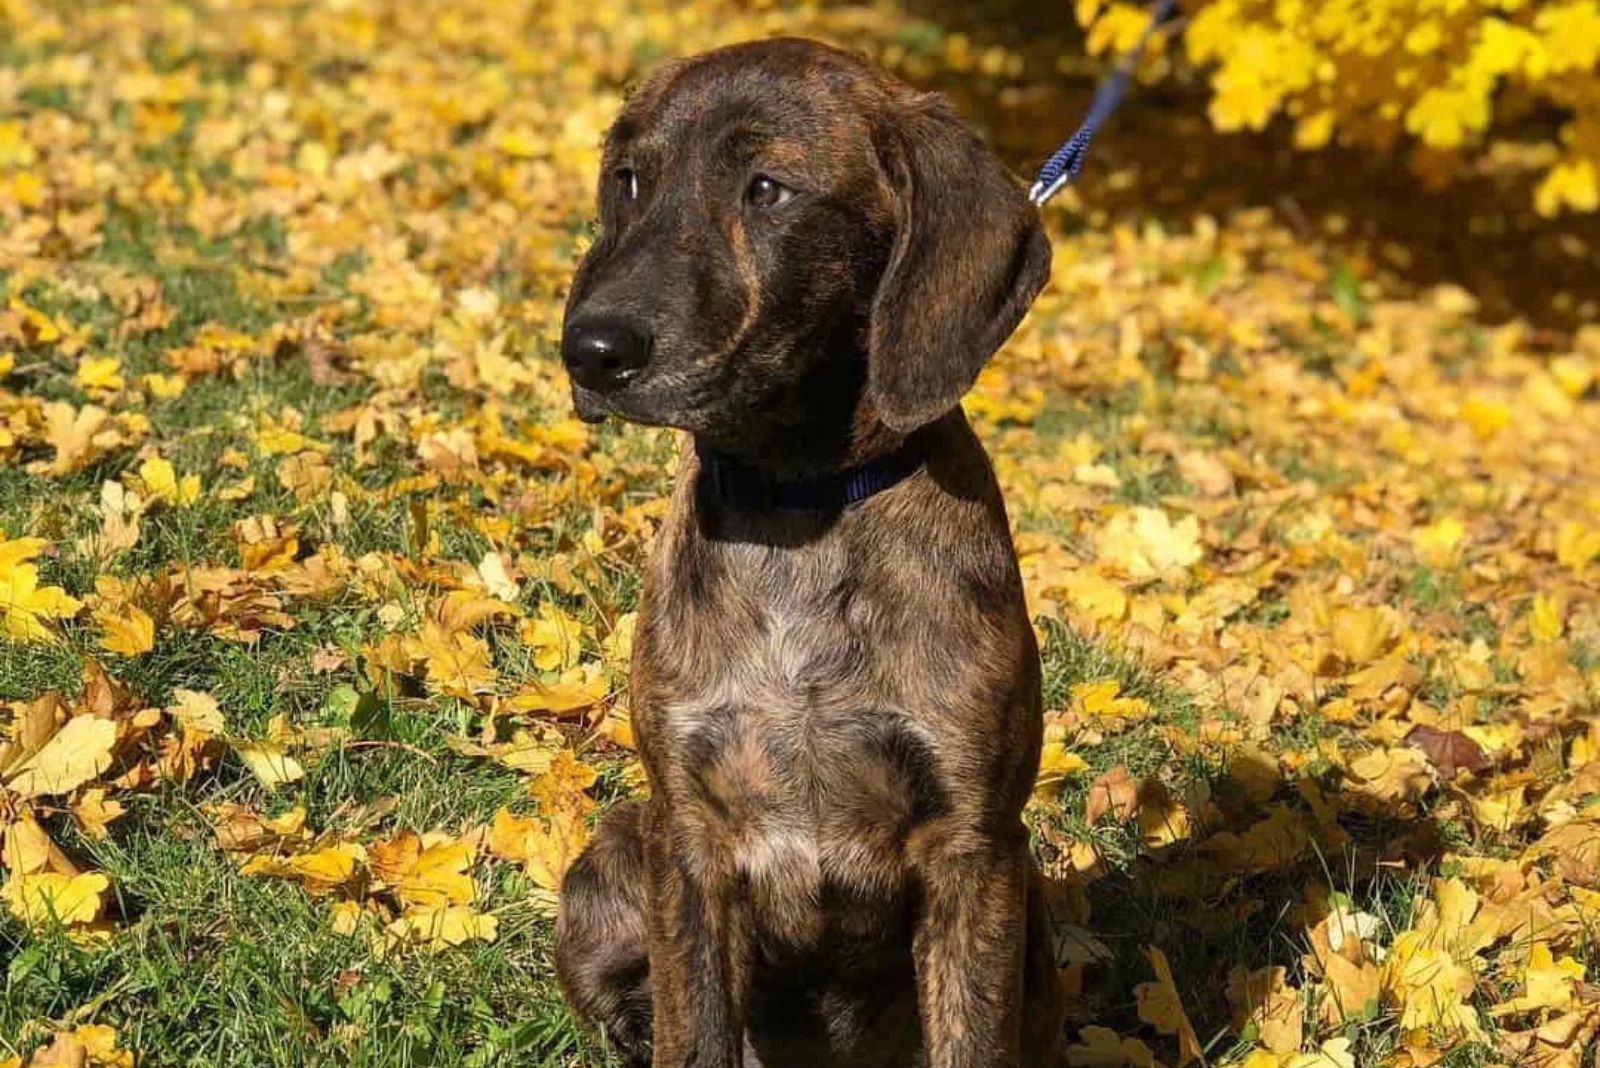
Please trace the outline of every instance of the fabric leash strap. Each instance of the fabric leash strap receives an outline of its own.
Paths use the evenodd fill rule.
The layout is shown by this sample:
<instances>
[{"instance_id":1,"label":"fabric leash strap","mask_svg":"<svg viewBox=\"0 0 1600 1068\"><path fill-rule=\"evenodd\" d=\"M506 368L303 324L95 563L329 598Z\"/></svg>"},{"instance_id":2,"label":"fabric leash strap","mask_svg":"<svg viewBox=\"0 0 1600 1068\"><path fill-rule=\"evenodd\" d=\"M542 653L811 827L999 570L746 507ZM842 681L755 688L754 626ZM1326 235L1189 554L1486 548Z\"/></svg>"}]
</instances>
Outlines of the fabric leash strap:
<instances>
[{"instance_id":1,"label":"fabric leash strap","mask_svg":"<svg viewBox=\"0 0 1600 1068\"><path fill-rule=\"evenodd\" d=\"M1158 0L1153 9L1150 21L1134 45L1097 89L1086 117L1076 132L1042 166L1029 192L1030 201L1041 206L1077 177L1082 167L1092 138L1121 102L1132 79L1147 40L1174 9L1177 0Z\"/></svg>"},{"instance_id":2,"label":"fabric leash strap","mask_svg":"<svg viewBox=\"0 0 1600 1068\"><path fill-rule=\"evenodd\" d=\"M897 484L920 468L923 462L922 450L913 437L895 451L861 466L803 479L780 479L762 469L697 443L701 484L721 502L737 507L756 510L786 509L836 511L864 500Z\"/></svg>"}]
</instances>

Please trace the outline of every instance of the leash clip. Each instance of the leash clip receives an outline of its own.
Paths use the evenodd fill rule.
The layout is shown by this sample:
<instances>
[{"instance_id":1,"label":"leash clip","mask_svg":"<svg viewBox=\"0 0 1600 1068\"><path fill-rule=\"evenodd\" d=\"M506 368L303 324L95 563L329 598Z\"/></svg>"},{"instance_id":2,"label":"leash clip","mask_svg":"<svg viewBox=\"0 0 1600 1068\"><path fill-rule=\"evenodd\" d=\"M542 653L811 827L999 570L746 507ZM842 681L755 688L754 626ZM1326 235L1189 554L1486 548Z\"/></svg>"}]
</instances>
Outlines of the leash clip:
<instances>
[{"instance_id":1,"label":"leash clip","mask_svg":"<svg viewBox=\"0 0 1600 1068\"><path fill-rule=\"evenodd\" d=\"M1087 115L1078 129L1042 166L1028 194L1030 201L1041 207L1064 187L1077 177L1083 165L1092 138L1121 102L1149 37L1174 9L1177 0L1156 0L1149 22L1136 42L1097 89Z\"/></svg>"}]
</instances>

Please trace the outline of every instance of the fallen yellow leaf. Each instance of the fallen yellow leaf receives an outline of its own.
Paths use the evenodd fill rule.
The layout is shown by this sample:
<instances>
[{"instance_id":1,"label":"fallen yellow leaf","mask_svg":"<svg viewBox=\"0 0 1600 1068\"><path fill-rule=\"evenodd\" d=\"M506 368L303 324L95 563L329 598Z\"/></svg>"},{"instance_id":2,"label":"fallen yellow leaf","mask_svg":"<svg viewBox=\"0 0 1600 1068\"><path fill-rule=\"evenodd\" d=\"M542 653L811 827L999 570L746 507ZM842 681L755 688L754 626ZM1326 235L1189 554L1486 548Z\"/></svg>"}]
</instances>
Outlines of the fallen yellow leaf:
<instances>
[{"instance_id":1,"label":"fallen yellow leaf","mask_svg":"<svg viewBox=\"0 0 1600 1068\"><path fill-rule=\"evenodd\" d=\"M115 723L92 715L79 715L71 718L35 753L12 769L5 785L23 797L64 794L101 774L110 766L118 732Z\"/></svg>"},{"instance_id":2,"label":"fallen yellow leaf","mask_svg":"<svg viewBox=\"0 0 1600 1068\"><path fill-rule=\"evenodd\" d=\"M101 645L107 651L130 657L141 655L154 648L155 627L152 618L137 606L125 605L114 611L101 610L94 613L94 618L103 630Z\"/></svg>"},{"instance_id":3,"label":"fallen yellow leaf","mask_svg":"<svg viewBox=\"0 0 1600 1068\"><path fill-rule=\"evenodd\" d=\"M282 785L301 780L304 776L304 768L296 759L288 754L282 745L270 742L246 741L235 741L230 744L235 752L260 782L269 789L275 789Z\"/></svg>"},{"instance_id":4,"label":"fallen yellow leaf","mask_svg":"<svg viewBox=\"0 0 1600 1068\"><path fill-rule=\"evenodd\" d=\"M385 951L412 945L433 952L470 941L493 942L498 935L498 922L495 916L477 912L464 905L451 905L429 910L409 913L390 923L384 930L385 939L380 948Z\"/></svg>"},{"instance_id":5,"label":"fallen yellow leaf","mask_svg":"<svg viewBox=\"0 0 1600 1068\"><path fill-rule=\"evenodd\" d=\"M52 872L42 872L30 875L13 874L0 890L14 916L30 926L39 927L57 922L64 926L84 925L92 923L100 917L104 893L109 889L110 881L105 875L94 871L73 876Z\"/></svg>"},{"instance_id":6,"label":"fallen yellow leaf","mask_svg":"<svg viewBox=\"0 0 1600 1068\"><path fill-rule=\"evenodd\" d=\"M1203 1059L1202 1049L1181 1002L1168 961L1163 951L1157 947L1147 946L1143 952L1157 976L1156 981L1138 984L1135 989L1139 1018L1154 1027L1163 1034L1177 1036L1179 1045L1178 1068Z\"/></svg>"}]
</instances>

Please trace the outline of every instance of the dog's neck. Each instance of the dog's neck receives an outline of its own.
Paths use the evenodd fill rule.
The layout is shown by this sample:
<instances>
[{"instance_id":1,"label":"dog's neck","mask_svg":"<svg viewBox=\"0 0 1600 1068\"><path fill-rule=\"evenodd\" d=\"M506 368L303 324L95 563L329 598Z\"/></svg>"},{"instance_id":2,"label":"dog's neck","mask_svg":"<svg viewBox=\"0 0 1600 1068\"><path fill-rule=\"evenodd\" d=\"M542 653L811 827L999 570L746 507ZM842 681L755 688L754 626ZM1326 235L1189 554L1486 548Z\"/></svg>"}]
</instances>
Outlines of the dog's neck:
<instances>
[{"instance_id":1,"label":"dog's neck","mask_svg":"<svg viewBox=\"0 0 1600 1068\"><path fill-rule=\"evenodd\" d=\"M925 459L925 434L915 433L901 439L894 448L876 453L859 463L808 475L780 475L718 450L704 442L696 441L700 492L714 504L750 512L837 512L890 488L916 472Z\"/></svg>"},{"instance_id":2,"label":"dog's neck","mask_svg":"<svg viewBox=\"0 0 1600 1068\"><path fill-rule=\"evenodd\" d=\"M879 422L869 411L851 421L847 426L828 431L816 427L781 429L764 441L752 442L749 435L732 436L700 434L693 435L697 453L727 457L777 480L799 480L821 477L868 465L899 450L908 438Z\"/></svg>"}]
</instances>

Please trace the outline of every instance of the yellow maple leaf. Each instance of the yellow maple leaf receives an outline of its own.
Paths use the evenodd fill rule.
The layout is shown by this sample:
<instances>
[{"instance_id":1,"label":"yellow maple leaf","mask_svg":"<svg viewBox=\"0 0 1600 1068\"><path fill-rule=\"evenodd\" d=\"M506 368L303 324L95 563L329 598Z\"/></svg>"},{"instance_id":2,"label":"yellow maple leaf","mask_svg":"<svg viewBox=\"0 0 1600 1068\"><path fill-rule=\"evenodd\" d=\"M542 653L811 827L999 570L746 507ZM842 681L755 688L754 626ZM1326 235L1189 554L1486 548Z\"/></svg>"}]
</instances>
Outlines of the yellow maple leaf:
<instances>
[{"instance_id":1,"label":"yellow maple leaf","mask_svg":"<svg viewBox=\"0 0 1600 1068\"><path fill-rule=\"evenodd\" d=\"M1386 607L1368 607L1353 606L1336 608L1331 623L1331 636L1335 650L1347 664L1358 666L1371 663L1389 651L1400 637L1400 623L1396 612Z\"/></svg>"},{"instance_id":2,"label":"yellow maple leaf","mask_svg":"<svg viewBox=\"0 0 1600 1068\"><path fill-rule=\"evenodd\" d=\"M408 649L415 660L424 660L426 682L434 692L467 699L494 690L497 678L487 642L473 634L450 630L431 620L427 620L418 635L408 641Z\"/></svg>"},{"instance_id":3,"label":"yellow maple leaf","mask_svg":"<svg viewBox=\"0 0 1600 1068\"><path fill-rule=\"evenodd\" d=\"M60 856L48 835L28 810L24 809L20 816L8 824L0 826L0 865L13 874L34 874L59 865L52 863Z\"/></svg>"},{"instance_id":4,"label":"yellow maple leaf","mask_svg":"<svg viewBox=\"0 0 1600 1068\"><path fill-rule=\"evenodd\" d=\"M116 1029L106 1025L82 1024L70 1031L57 1032L50 1045L36 1051L27 1062L27 1068L133 1068L135 1062L133 1053L117 1047ZM0 1068L11 1068L10 1062L0 1062ZM22 1062L19 1058L15 1063L15 1068L22 1068Z\"/></svg>"},{"instance_id":5,"label":"yellow maple leaf","mask_svg":"<svg viewBox=\"0 0 1600 1068\"><path fill-rule=\"evenodd\" d=\"M67 720L42 747L7 772L6 787L23 797L65 794L102 773L110 766L118 730L114 722L91 715L78 715Z\"/></svg>"},{"instance_id":6,"label":"yellow maple leaf","mask_svg":"<svg viewBox=\"0 0 1600 1068\"><path fill-rule=\"evenodd\" d=\"M1486 91L1470 87L1453 85L1430 88L1422 94L1405 114L1406 129L1417 135L1429 147L1439 149L1457 148L1472 134L1483 129L1489 121L1489 104Z\"/></svg>"},{"instance_id":7,"label":"yellow maple leaf","mask_svg":"<svg viewBox=\"0 0 1600 1068\"><path fill-rule=\"evenodd\" d=\"M606 662L616 670L624 670L631 660L634 638L637 622L637 612L629 612L617 619L611 630L602 642L602 652Z\"/></svg>"},{"instance_id":8,"label":"yellow maple leaf","mask_svg":"<svg viewBox=\"0 0 1600 1068\"><path fill-rule=\"evenodd\" d=\"M39 927L57 922L64 926L86 925L97 921L103 907L103 896L111 883L104 874L97 872L69 875L53 872L41 872L28 875L13 874L0 890L13 915L30 926Z\"/></svg>"},{"instance_id":9,"label":"yellow maple leaf","mask_svg":"<svg viewBox=\"0 0 1600 1068\"><path fill-rule=\"evenodd\" d=\"M1252 972L1237 967L1228 975L1227 998L1233 1009L1233 1028L1241 1034L1248 1026L1255 1026L1260 1043L1276 1054L1294 1053L1300 1049L1303 1035L1303 1008L1300 992L1286 982L1286 969L1279 967L1262 968Z\"/></svg>"},{"instance_id":10,"label":"yellow maple leaf","mask_svg":"<svg viewBox=\"0 0 1600 1068\"><path fill-rule=\"evenodd\" d=\"M79 825L92 840L104 840L108 834L107 825L125 813L125 807L114 799L108 799L105 789L97 787L85 791L71 806L72 812Z\"/></svg>"},{"instance_id":11,"label":"yellow maple leaf","mask_svg":"<svg viewBox=\"0 0 1600 1068\"><path fill-rule=\"evenodd\" d=\"M7 539L0 536L0 574L31 561L49 544L41 538L29 538Z\"/></svg>"},{"instance_id":12,"label":"yellow maple leaf","mask_svg":"<svg viewBox=\"0 0 1600 1068\"><path fill-rule=\"evenodd\" d=\"M306 809L298 805L275 817L266 817L243 805L231 801L207 807L205 811L214 821L213 834L220 849L236 852L255 852L266 848L302 844L306 837L305 831Z\"/></svg>"},{"instance_id":13,"label":"yellow maple leaf","mask_svg":"<svg viewBox=\"0 0 1600 1068\"><path fill-rule=\"evenodd\" d=\"M1135 579L1155 578L1171 571L1185 569L1199 561L1203 555L1198 517L1190 514L1174 524L1163 509L1141 506L1118 512L1095 538L1099 559Z\"/></svg>"},{"instance_id":14,"label":"yellow maple leaf","mask_svg":"<svg viewBox=\"0 0 1600 1068\"><path fill-rule=\"evenodd\" d=\"M1282 1068L1358 1068L1352 1049L1353 1043L1351 1039L1344 1037L1336 1037L1323 1042L1316 1052L1295 1054L1282 1061Z\"/></svg>"},{"instance_id":15,"label":"yellow maple leaf","mask_svg":"<svg viewBox=\"0 0 1600 1068\"><path fill-rule=\"evenodd\" d=\"M563 740L558 733L552 735L542 731L517 729L505 743L493 743L469 754L488 756L504 766L524 774L537 775L547 770L563 747Z\"/></svg>"},{"instance_id":16,"label":"yellow maple leaf","mask_svg":"<svg viewBox=\"0 0 1600 1068\"><path fill-rule=\"evenodd\" d=\"M48 474L58 477L68 475L89 465L104 451L99 437L111 414L97 405L87 404L80 410L67 403L58 401L44 405L45 441L55 449L55 457L45 469Z\"/></svg>"},{"instance_id":17,"label":"yellow maple leaf","mask_svg":"<svg viewBox=\"0 0 1600 1068\"><path fill-rule=\"evenodd\" d=\"M604 699L609 691L608 683L599 665L591 662L574 667L564 672L553 683L535 683L504 701L505 710L512 712L549 712L558 716L580 711L590 707Z\"/></svg>"},{"instance_id":18,"label":"yellow maple leaf","mask_svg":"<svg viewBox=\"0 0 1600 1068\"><path fill-rule=\"evenodd\" d=\"M1488 440L1501 432L1511 423L1512 415L1510 408L1499 400L1484 396L1472 396L1462 403L1460 410L1461 417L1480 440Z\"/></svg>"},{"instance_id":19,"label":"yellow maple leaf","mask_svg":"<svg viewBox=\"0 0 1600 1068\"><path fill-rule=\"evenodd\" d=\"M1490 1011L1492 1016L1499 1017L1543 1010L1565 1010L1574 1007L1575 983L1584 979L1586 972L1585 966L1570 955L1556 959L1547 941L1536 941L1530 947L1522 978L1522 993L1494 1006Z\"/></svg>"},{"instance_id":20,"label":"yellow maple leaf","mask_svg":"<svg viewBox=\"0 0 1600 1068\"><path fill-rule=\"evenodd\" d=\"M256 434L255 443L257 449L264 457L313 450L319 451L326 450L329 446L304 436L296 431L270 422L265 422Z\"/></svg>"},{"instance_id":21,"label":"yellow maple leaf","mask_svg":"<svg viewBox=\"0 0 1600 1068\"><path fill-rule=\"evenodd\" d=\"M40 585L36 566L32 562L47 544L42 539L26 538L7 540L0 536L0 635L20 642L54 642L57 636L47 625L47 621L71 618L81 610L82 604L58 587Z\"/></svg>"},{"instance_id":22,"label":"yellow maple leaf","mask_svg":"<svg viewBox=\"0 0 1600 1068\"><path fill-rule=\"evenodd\" d=\"M154 648L155 625L150 616L135 605L124 605L116 611L98 610L94 612L94 619L102 628L101 646L108 651L129 657L138 656Z\"/></svg>"},{"instance_id":23,"label":"yellow maple leaf","mask_svg":"<svg viewBox=\"0 0 1600 1068\"><path fill-rule=\"evenodd\" d=\"M280 571L292 565L299 550L299 542L295 526L269 515L251 516L235 524L234 531L239 544L240 562L245 571L258 572Z\"/></svg>"},{"instance_id":24,"label":"yellow maple leaf","mask_svg":"<svg viewBox=\"0 0 1600 1068\"><path fill-rule=\"evenodd\" d=\"M1579 574L1590 561L1600 556L1600 527L1592 527L1574 520L1565 522L1558 528L1555 541L1555 552L1558 563Z\"/></svg>"},{"instance_id":25,"label":"yellow maple leaf","mask_svg":"<svg viewBox=\"0 0 1600 1068\"><path fill-rule=\"evenodd\" d=\"M377 878L394 889L396 897L405 908L433 909L448 904L466 904L475 898L475 886L469 871L473 857L472 847L466 842L442 837L427 845L412 832L403 832L393 839L367 846L368 865Z\"/></svg>"},{"instance_id":26,"label":"yellow maple leaf","mask_svg":"<svg viewBox=\"0 0 1600 1068\"><path fill-rule=\"evenodd\" d=\"M1600 173L1590 159L1575 159L1558 164L1550 169L1536 189L1534 201L1536 210L1543 216L1552 217L1568 209L1579 212L1591 212L1600 207Z\"/></svg>"},{"instance_id":27,"label":"yellow maple leaf","mask_svg":"<svg viewBox=\"0 0 1600 1068\"><path fill-rule=\"evenodd\" d=\"M487 846L491 854L502 859L519 862L525 860L532 837L543 832L543 824L537 818L516 816L507 807L502 807L494 814L487 839Z\"/></svg>"},{"instance_id":28,"label":"yellow maple leaf","mask_svg":"<svg viewBox=\"0 0 1600 1068\"><path fill-rule=\"evenodd\" d=\"M1373 749L1350 761L1346 767L1352 781L1345 784L1342 792L1355 807L1364 811L1403 814L1410 812L1412 807L1434 784L1436 775L1424 754L1414 748L1402 746L1390 749Z\"/></svg>"},{"instance_id":29,"label":"yellow maple leaf","mask_svg":"<svg viewBox=\"0 0 1600 1068\"><path fill-rule=\"evenodd\" d=\"M177 687L173 693L174 703L165 710L187 730L196 731L211 735L220 735L226 733L226 725L218 703L211 694Z\"/></svg>"},{"instance_id":30,"label":"yellow maple leaf","mask_svg":"<svg viewBox=\"0 0 1600 1068\"><path fill-rule=\"evenodd\" d=\"M247 500L254 494L256 486L256 478L252 475L217 490L215 495L219 500L227 502L235 502Z\"/></svg>"},{"instance_id":31,"label":"yellow maple leaf","mask_svg":"<svg viewBox=\"0 0 1600 1068\"><path fill-rule=\"evenodd\" d=\"M1560 597L1542 593L1535 596L1529 614L1529 634L1535 642L1546 644L1555 641L1560 638L1565 628L1565 605Z\"/></svg>"},{"instance_id":32,"label":"yellow maple leaf","mask_svg":"<svg viewBox=\"0 0 1600 1068\"><path fill-rule=\"evenodd\" d=\"M98 509L101 517L100 550L110 554L125 551L137 544L140 536L140 518L145 510L145 503L139 495L128 490L119 482L108 480L102 484Z\"/></svg>"},{"instance_id":33,"label":"yellow maple leaf","mask_svg":"<svg viewBox=\"0 0 1600 1068\"><path fill-rule=\"evenodd\" d=\"M495 814L488 840L489 849L495 856L522 864L537 886L551 895L558 892L563 874L588 842L588 831L581 812L575 809L561 809L548 819L517 817L503 807Z\"/></svg>"},{"instance_id":34,"label":"yellow maple leaf","mask_svg":"<svg viewBox=\"0 0 1600 1068\"><path fill-rule=\"evenodd\" d=\"M315 896L328 894L350 883L367 860L365 849L357 843L344 842L285 858L281 858L260 854L248 858L239 870L244 875L259 875L296 880L303 884L307 892Z\"/></svg>"},{"instance_id":35,"label":"yellow maple leaf","mask_svg":"<svg viewBox=\"0 0 1600 1068\"><path fill-rule=\"evenodd\" d=\"M363 918L371 914L359 902L347 900L339 900L332 903L330 927L333 932L342 937L350 937L356 933Z\"/></svg>"},{"instance_id":36,"label":"yellow maple leaf","mask_svg":"<svg viewBox=\"0 0 1600 1068\"><path fill-rule=\"evenodd\" d=\"M1381 972L1381 987L1386 999L1401 1008L1400 1025L1406 1029L1433 1028L1450 1035L1464 1035L1481 1038L1481 1029L1476 1013L1466 1002L1475 985L1472 971L1444 950L1423 945L1423 936L1415 931L1405 931L1397 937Z\"/></svg>"},{"instance_id":37,"label":"yellow maple leaf","mask_svg":"<svg viewBox=\"0 0 1600 1068\"><path fill-rule=\"evenodd\" d=\"M586 792L598 779L598 770L577 758L572 749L562 748L548 765L529 785L528 794L539 804L541 813L551 815L559 810L576 809L582 814L592 810L594 805Z\"/></svg>"},{"instance_id":38,"label":"yellow maple leaf","mask_svg":"<svg viewBox=\"0 0 1600 1068\"><path fill-rule=\"evenodd\" d=\"M1114 582L1092 571L1086 570L1075 570L1062 573L1049 579L1044 586L1050 596L1063 600L1091 620L1101 623L1114 623L1126 617L1129 606L1129 600L1124 590Z\"/></svg>"},{"instance_id":39,"label":"yellow maple leaf","mask_svg":"<svg viewBox=\"0 0 1600 1068\"><path fill-rule=\"evenodd\" d=\"M1474 820L1480 828L1501 833L1507 832L1523 819L1526 807L1525 798L1526 784L1519 784L1509 789L1489 794L1485 796L1468 798Z\"/></svg>"},{"instance_id":40,"label":"yellow maple leaf","mask_svg":"<svg viewBox=\"0 0 1600 1068\"><path fill-rule=\"evenodd\" d=\"M294 757L290 756L281 744L269 741L240 741L231 743L235 752L260 782L269 789L275 790L282 785L304 778L304 768Z\"/></svg>"},{"instance_id":41,"label":"yellow maple leaf","mask_svg":"<svg viewBox=\"0 0 1600 1068\"><path fill-rule=\"evenodd\" d=\"M489 620L504 617L516 617L522 614L518 606L496 598L484 596L482 592L469 588L451 590L434 606L433 619L445 632L452 633L470 630Z\"/></svg>"},{"instance_id":42,"label":"yellow maple leaf","mask_svg":"<svg viewBox=\"0 0 1600 1068\"><path fill-rule=\"evenodd\" d=\"M1310 839L1305 820L1290 807L1282 804L1268 805L1268 815L1250 826L1238 839L1242 862L1248 871L1267 871L1281 868L1298 859L1309 847Z\"/></svg>"},{"instance_id":43,"label":"yellow maple leaf","mask_svg":"<svg viewBox=\"0 0 1600 1068\"><path fill-rule=\"evenodd\" d=\"M1227 774L1249 799L1258 803L1266 802L1275 794L1282 782L1278 758L1271 752L1256 745L1244 745L1230 752L1227 762Z\"/></svg>"},{"instance_id":44,"label":"yellow maple leaf","mask_svg":"<svg viewBox=\"0 0 1600 1068\"><path fill-rule=\"evenodd\" d=\"M1369 961L1354 963L1347 957L1336 952L1327 954L1322 960L1323 981L1327 996L1324 1000L1322 1012L1325 1021L1336 1026L1350 1020L1362 1018L1378 1010L1381 993L1381 974L1377 965Z\"/></svg>"},{"instance_id":45,"label":"yellow maple leaf","mask_svg":"<svg viewBox=\"0 0 1600 1068\"><path fill-rule=\"evenodd\" d=\"M1082 1028L1075 1043L1065 1050L1066 1063L1077 1068L1157 1068L1154 1054L1147 1044L1136 1038L1125 1038L1109 1028L1091 1025Z\"/></svg>"},{"instance_id":46,"label":"yellow maple leaf","mask_svg":"<svg viewBox=\"0 0 1600 1068\"><path fill-rule=\"evenodd\" d=\"M152 456L143 461L138 471L138 477L147 498L171 505L186 506L198 499L200 492L200 482L197 475L188 475L180 478L170 462L158 456Z\"/></svg>"},{"instance_id":47,"label":"yellow maple leaf","mask_svg":"<svg viewBox=\"0 0 1600 1068\"><path fill-rule=\"evenodd\" d=\"M494 915L479 913L464 905L451 905L408 913L388 925L384 931L385 938L379 947L381 953L404 947L415 947L434 952L470 941L493 942L498 934L497 919Z\"/></svg>"},{"instance_id":48,"label":"yellow maple leaf","mask_svg":"<svg viewBox=\"0 0 1600 1068\"><path fill-rule=\"evenodd\" d=\"M1188 810L1183 804L1163 790L1151 789L1140 799L1136 819L1143 845L1148 849L1154 850L1169 846L1190 836L1191 828Z\"/></svg>"},{"instance_id":49,"label":"yellow maple leaf","mask_svg":"<svg viewBox=\"0 0 1600 1068\"><path fill-rule=\"evenodd\" d=\"M1156 946L1146 946L1144 950L1146 957L1157 977L1155 981L1138 984L1135 989L1139 1019L1155 1027L1162 1034L1177 1036L1179 1045L1178 1068L1193 1062L1203 1060L1203 1052L1192 1026L1182 1005L1168 961L1163 951Z\"/></svg>"},{"instance_id":50,"label":"yellow maple leaf","mask_svg":"<svg viewBox=\"0 0 1600 1068\"><path fill-rule=\"evenodd\" d=\"M1040 764L1035 783L1035 796L1047 798L1055 796L1056 788L1067 778L1087 770L1089 765L1083 758L1068 748L1064 738L1047 738L1041 752Z\"/></svg>"},{"instance_id":51,"label":"yellow maple leaf","mask_svg":"<svg viewBox=\"0 0 1600 1068\"><path fill-rule=\"evenodd\" d=\"M157 400L169 400L180 396L187 388L188 380L179 375L154 372L141 375L139 381L142 388Z\"/></svg>"},{"instance_id":52,"label":"yellow maple leaf","mask_svg":"<svg viewBox=\"0 0 1600 1068\"><path fill-rule=\"evenodd\" d=\"M1420 562L1429 567L1442 570L1452 567L1458 562L1466 532L1464 525L1455 517L1447 516L1430 525L1417 528L1412 533L1414 549Z\"/></svg>"},{"instance_id":53,"label":"yellow maple leaf","mask_svg":"<svg viewBox=\"0 0 1600 1068\"><path fill-rule=\"evenodd\" d=\"M1280 1068L1284 1059L1269 1050L1257 1048L1250 1051L1240 1060L1227 1062L1226 1068Z\"/></svg>"},{"instance_id":54,"label":"yellow maple leaf","mask_svg":"<svg viewBox=\"0 0 1600 1068\"><path fill-rule=\"evenodd\" d=\"M581 652L581 641L584 629L581 623L550 602L539 604L538 617L525 620L521 626L519 635L524 644L531 648L535 665L542 671L565 670L576 664Z\"/></svg>"},{"instance_id":55,"label":"yellow maple leaf","mask_svg":"<svg viewBox=\"0 0 1600 1068\"><path fill-rule=\"evenodd\" d=\"M88 392L114 392L122 390L126 384L121 372L121 361L115 357L86 358L81 362L75 372L73 381L78 388Z\"/></svg>"},{"instance_id":56,"label":"yellow maple leaf","mask_svg":"<svg viewBox=\"0 0 1600 1068\"><path fill-rule=\"evenodd\" d=\"M323 454L316 451L307 451L288 456L278 463L275 473L279 483L294 495L297 501L303 504L309 503L325 496L333 485L334 473Z\"/></svg>"},{"instance_id":57,"label":"yellow maple leaf","mask_svg":"<svg viewBox=\"0 0 1600 1068\"><path fill-rule=\"evenodd\" d=\"M1148 717L1152 712L1144 699L1120 696L1120 683L1115 679L1101 679L1074 684L1071 689L1071 695L1083 715L1094 718L1109 719L1140 720Z\"/></svg>"}]
</instances>

